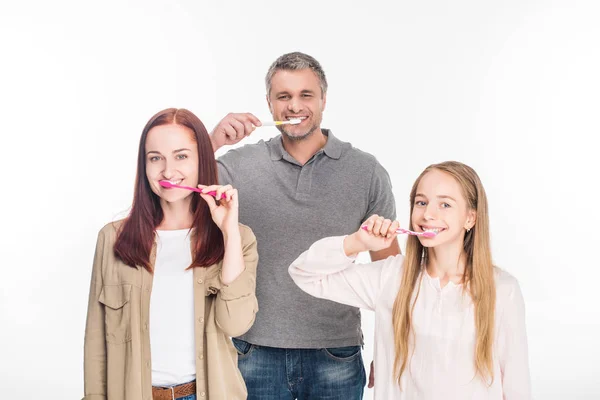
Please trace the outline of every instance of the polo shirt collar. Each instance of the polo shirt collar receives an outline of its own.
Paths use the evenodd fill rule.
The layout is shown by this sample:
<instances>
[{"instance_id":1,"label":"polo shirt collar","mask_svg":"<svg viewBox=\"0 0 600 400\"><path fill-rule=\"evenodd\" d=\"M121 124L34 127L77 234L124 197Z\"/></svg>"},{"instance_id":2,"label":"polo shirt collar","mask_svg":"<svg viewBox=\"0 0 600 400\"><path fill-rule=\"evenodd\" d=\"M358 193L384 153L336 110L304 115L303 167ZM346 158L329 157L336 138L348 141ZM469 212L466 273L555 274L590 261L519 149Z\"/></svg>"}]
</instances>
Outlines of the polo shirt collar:
<instances>
[{"instance_id":1,"label":"polo shirt collar","mask_svg":"<svg viewBox=\"0 0 600 400\"><path fill-rule=\"evenodd\" d=\"M326 144L322 150L327 156L333 159L338 159L341 157L342 147L342 142L333 135L329 129L322 129L323 134L327 136L328 140L327 140ZM281 134L276 137L266 142L267 143L270 153L271 160L275 161L283 159L284 154L287 154L283 146L282 138Z\"/></svg>"}]
</instances>

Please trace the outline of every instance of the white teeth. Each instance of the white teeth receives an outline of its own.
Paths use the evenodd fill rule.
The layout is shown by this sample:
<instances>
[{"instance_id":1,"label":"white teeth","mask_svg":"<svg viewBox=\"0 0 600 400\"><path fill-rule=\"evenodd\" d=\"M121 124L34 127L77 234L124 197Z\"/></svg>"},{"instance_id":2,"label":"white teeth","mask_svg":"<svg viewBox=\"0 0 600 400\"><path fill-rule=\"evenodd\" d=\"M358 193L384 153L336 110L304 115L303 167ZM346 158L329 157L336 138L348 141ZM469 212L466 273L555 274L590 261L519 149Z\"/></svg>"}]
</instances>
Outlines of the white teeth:
<instances>
[{"instance_id":1,"label":"white teeth","mask_svg":"<svg viewBox=\"0 0 600 400\"><path fill-rule=\"evenodd\" d=\"M287 120L293 120L297 119L300 120L304 120L308 118L306 117L286 117Z\"/></svg>"},{"instance_id":2,"label":"white teeth","mask_svg":"<svg viewBox=\"0 0 600 400\"><path fill-rule=\"evenodd\" d=\"M423 226L423 231L428 232L433 232L437 234L442 230L444 229L442 228L424 228Z\"/></svg>"},{"instance_id":3,"label":"white teeth","mask_svg":"<svg viewBox=\"0 0 600 400\"><path fill-rule=\"evenodd\" d=\"M182 181L183 180L179 180L177 181L168 181L172 184L177 185L181 183Z\"/></svg>"}]
</instances>

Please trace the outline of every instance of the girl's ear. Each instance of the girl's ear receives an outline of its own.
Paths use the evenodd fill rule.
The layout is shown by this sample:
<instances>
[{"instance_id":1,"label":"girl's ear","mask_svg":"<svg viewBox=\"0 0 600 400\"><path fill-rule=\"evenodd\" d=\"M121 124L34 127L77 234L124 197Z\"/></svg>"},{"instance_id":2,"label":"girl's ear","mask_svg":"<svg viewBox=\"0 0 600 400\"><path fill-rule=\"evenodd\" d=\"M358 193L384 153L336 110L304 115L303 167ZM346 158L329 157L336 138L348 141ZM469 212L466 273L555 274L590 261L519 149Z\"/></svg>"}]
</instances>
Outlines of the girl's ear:
<instances>
[{"instance_id":1,"label":"girl's ear","mask_svg":"<svg viewBox=\"0 0 600 400\"><path fill-rule=\"evenodd\" d=\"M472 229L475 224L476 220L476 211L474 210L469 210L466 222L465 223L465 229L468 230Z\"/></svg>"}]
</instances>

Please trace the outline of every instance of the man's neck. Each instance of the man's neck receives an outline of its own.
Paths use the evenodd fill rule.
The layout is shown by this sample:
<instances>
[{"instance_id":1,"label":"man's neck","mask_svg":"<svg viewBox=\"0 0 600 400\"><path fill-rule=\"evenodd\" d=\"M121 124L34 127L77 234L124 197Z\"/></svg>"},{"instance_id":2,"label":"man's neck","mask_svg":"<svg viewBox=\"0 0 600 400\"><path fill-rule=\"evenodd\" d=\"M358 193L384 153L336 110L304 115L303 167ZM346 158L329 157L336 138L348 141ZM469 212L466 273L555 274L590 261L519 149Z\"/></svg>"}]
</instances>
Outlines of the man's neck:
<instances>
[{"instance_id":1,"label":"man's neck","mask_svg":"<svg viewBox=\"0 0 600 400\"><path fill-rule=\"evenodd\" d=\"M306 138L297 141L289 138L284 134L282 134L282 141L284 149L296 160L302 165L303 165L321 149L326 145L328 138L319 127Z\"/></svg>"}]
</instances>

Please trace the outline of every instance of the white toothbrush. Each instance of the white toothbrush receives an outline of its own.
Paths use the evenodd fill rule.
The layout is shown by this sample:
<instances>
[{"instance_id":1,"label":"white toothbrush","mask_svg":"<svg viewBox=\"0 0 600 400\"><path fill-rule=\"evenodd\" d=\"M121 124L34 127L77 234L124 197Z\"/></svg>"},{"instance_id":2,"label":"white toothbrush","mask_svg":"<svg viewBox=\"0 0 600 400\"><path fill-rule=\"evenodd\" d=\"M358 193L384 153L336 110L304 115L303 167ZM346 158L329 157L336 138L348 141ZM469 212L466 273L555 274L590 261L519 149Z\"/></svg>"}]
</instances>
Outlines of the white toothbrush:
<instances>
[{"instance_id":1,"label":"white toothbrush","mask_svg":"<svg viewBox=\"0 0 600 400\"><path fill-rule=\"evenodd\" d=\"M291 120L281 121L261 121L263 127L264 126L274 126L290 124L293 125L299 124L303 121L300 119L289 119Z\"/></svg>"}]
</instances>

